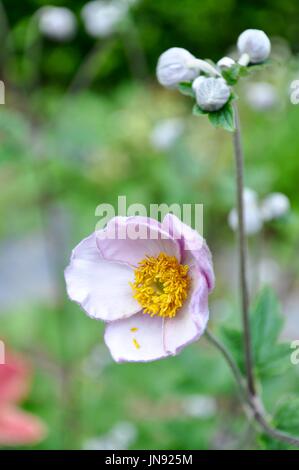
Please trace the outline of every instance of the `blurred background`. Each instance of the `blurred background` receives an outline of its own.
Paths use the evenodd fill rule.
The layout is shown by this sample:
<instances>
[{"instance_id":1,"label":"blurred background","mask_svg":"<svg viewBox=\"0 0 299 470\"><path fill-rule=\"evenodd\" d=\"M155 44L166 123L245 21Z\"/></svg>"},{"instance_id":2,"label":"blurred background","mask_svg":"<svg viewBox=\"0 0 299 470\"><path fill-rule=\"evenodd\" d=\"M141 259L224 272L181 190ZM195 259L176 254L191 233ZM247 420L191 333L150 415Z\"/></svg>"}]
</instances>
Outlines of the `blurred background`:
<instances>
[{"instance_id":1,"label":"blurred background","mask_svg":"<svg viewBox=\"0 0 299 470\"><path fill-rule=\"evenodd\" d=\"M118 195L126 195L128 203L204 203L204 234L214 255L217 286L211 298L211 328L217 332L224 327L239 327L237 263L233 223L227 219L234 206L234 181L231 134L211 127L207 119L192 116L190 98L162 88L156 81L155 68L158 57L167 47L178 46L186 48L196 56L216 61L225 55L234 56L237 37L246 28L263 29L271 38L273 48L271 64L246 78L237 86L246 159L246 186L252 190L248 192L248 220L251 291L254 296L265 283L276 289L286 321L281 338L286 341L299 338L299 264L297 258L299 243L299 201L298 197L299 153L299 107L290 103L290 83L299 78L299 9L297 0L245 1L179 0L112 0L91 5L84 1L53 1L51 6L44 0L0 1L0 77L5 86L5 104L0 106L0 337L5 344L11 370L0 382L0 446L45 449L230 449L276 447L273 443L257 442L251 426L244 417L230 372L222 357L203 340L185 349L178 357L148 364L114 364L103 342L103 325L86 317L77 305L67 299L63 274L73 247L93 230L97 221L95 210L100 203L116 204ZM292 366L285 360L283 366L259 373L259 387L269 408L273 409L286 394L299 392L299 366ZM1 412L6 403L14 403L14 414ZM266 198L273 193L283 193L279 203ZM3 392L6 380L13 384L8 395ZM262 221L261 210L268 215Z\"/></svg>"}]
</instances>

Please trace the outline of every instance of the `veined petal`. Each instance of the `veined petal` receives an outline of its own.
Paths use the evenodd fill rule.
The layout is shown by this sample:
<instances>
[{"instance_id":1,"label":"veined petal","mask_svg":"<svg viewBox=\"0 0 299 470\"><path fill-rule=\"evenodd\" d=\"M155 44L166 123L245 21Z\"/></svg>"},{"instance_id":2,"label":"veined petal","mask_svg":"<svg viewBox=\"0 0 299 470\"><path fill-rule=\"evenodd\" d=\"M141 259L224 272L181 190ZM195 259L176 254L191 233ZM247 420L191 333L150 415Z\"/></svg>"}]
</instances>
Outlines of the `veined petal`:
<instances>
[{"instance_id":1,"label":"veined petal","mask_svg":"<svg viewBox=\"0 0 299 470\"><path fill-rule=\"evenodd\" d=\"M73 300L79 303L90 317L107 321L112 321L131 316L140 311L140 306L137 301L133 298L132 289L129 284L134 281L134 272L128 265L108 261L103 259L96 245L96 239L94 233L78 245L73 251L70 265L65 269L65 278L69 297Z\"/></svg>"},{"instance_id":2,"label":"veined petal","mask_svg":"<svg viewBox=\"0 0 299 470\"><path fill-rule=\"evenodd\" d=\"M97 245L104 259L125 263L135 267L147 256L157 257L162 252L175 257L180 261L180 250L179 243L166 231L164 231L160 223L150 218L138 217L116 217L108 223L106 228L96 233Z\"/></svg>"},{"instance_id":3,"label":"veined petal","mask_svg":"<svg viewBox=\"0 0 299 470\"><path fill-rule=\"evenodd\" d=\"M104 339L115 361L120 362L130 361L131 362L144 362L156 360L165 357L170 354L165 351L164 342L163 319L160 317L152 317L141 312L127 319L109 323L106 328Z\"/></svg>"},{"instance_id":4,"label":"veined petal","mask_svg":"<svg viewBox=\"0 0 299 470\"><path fill-rule=\"evenodd\" d=\"M208 247L203 237L190 227L183 223L175 216L169 213L164 217L162 225L163 229L169 232L174 239L179 242L181 251L181 263L191 266L196 266L206 278L209 291L213 289L215 281L212 260L212 256Z\"/></svg>"},{"instance_id":5,"label":"veined petal","mask_svg":"<svg viewBox=\"0 0 299 470\"><path fill-rule=\"evenodd\" d=\"M164 331L164 340L165 348L169 354L178 354L181 349L192 342L196 341L203 333L207 324L209 316L208 303L208 288L205 276L194 268L192 270L193 285L191 291L187 300L180 310L179 310L174 318L168 319L165 320Z\"/></svg>"}]
</instances>

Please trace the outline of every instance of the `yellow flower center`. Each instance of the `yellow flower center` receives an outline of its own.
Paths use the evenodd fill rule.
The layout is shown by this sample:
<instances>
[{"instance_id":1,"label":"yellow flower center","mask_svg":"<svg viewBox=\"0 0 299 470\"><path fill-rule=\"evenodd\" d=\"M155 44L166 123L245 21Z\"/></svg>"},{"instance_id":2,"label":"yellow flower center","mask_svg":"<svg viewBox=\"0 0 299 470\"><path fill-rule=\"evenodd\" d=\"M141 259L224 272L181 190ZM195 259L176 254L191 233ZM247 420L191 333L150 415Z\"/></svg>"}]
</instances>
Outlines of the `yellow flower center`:
<instances>
[{"instance_id":1,"label":"yellow flower center","mask_svg":"<svg viewBox=\"0 0 299 470\"><path fill-rule=\"evenodd\" d=\"M147 257L141 261L135 271L135 282L131 284L135 299L139 302L142 307L144 312L153 316L158 315L158 316L171 318L175 316L178 310L183 304L187 297L190 285L190 278L188 275L189 266L185 265L181 265L174 256L169 256L164 253L160 253L158 257Z\"/></svg>"}]
</instances>

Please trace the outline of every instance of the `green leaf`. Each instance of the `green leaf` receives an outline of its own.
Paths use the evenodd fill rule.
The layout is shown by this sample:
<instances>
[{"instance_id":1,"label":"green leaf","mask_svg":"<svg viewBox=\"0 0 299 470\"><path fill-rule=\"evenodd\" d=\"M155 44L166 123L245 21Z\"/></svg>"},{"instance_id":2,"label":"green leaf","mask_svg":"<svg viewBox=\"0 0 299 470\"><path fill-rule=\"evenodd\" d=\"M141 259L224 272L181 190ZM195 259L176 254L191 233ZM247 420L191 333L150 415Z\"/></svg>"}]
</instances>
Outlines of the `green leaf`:
<instances>
[{"instance_id":1,"label":"green leaf","mask_svg":"<svg viewBox=\"0 0 299 470\"><path fill-rule=\"evenodd\" d=\"M196 104L194 104L192 111L193 115L198 116L200 116L208 114L208 112L202 109Z\"/></svg>"},{"instance_id":2,"label":"green leaf","mask_svg":"<svg viewBox=\"0 0 299 470\"><path fill-rule=\"evenodd\" d=\"M192 88L192 83L190 82L181 82L178 86L178 90L184 95L189 96L194 98L195 96L195 94Z\"/></svg>"},{"instance_id":3,"label":"green leaf","mask_svg":"<svg viewBox=\"0 0 299 470\"><path fill-rule=\"evenodd\" d=\"M234 113L233 108L230 102L227 102L220 110L212 112L209 112L209 119L213 126L217 128L222 128L228 131L233 132L234 132L235 128L234 119Z\"/></svg>"},{"instance_id":4,"label":"green leaf","mask_svg":"<svg viewBox=\"0 0 299 470\"><path fill-rule=\"evenodd\" d=\"M240 64L236 63L230 67L226 69L222 70L222 75L223 77L230 86L235 85L240 77L241 71L243 67Z\"/></svg>"},{"instance_id":5,"label":"green leaf","mask_svg":"<svg viewBox=\"0 0 299 470\"><path fill-rule=\"evenodd\" d=\"M269 288L264 288L251 308L250 319L253 356L255 371L258 377L262 378L279 375L291 366L290 357L290 345L287 343L279 343L279 337L283 323L283 318L281 314L279 304L273 291ZM222 331L222 336L225 343L233 355L242 372L245 372L244 359L244 350L243 334L240 330L224 328Z\"/></svg>"},{"instance_id":6,"label":"green leaf","mask_svg":"<svg viewBox=\"0 0 299 470\"><path fill-rule=\"evenodd\" d=\"M299 438L299 397L292 396L281 402L275 412L272 423L273 426L278 429ZM294 446L291 446L288 444L277 441L263 434L260 436L260 440L261 444L264 449L278 450L289 449L294 449Z\"/></svg>"},{"instance_id":7,"label":"green leaf","mask_svg":"<svg viewBox=\"0 0 299 470\"><path fill-rule=\"evenodd\" d=\"M262 376L275 375L279 374L290 366L290 344L278 343L279 337L283 324L283 317L281 313L280 306L273 290L269 288L264 288L260 294L251 310L251 316L252 344L255 364L259 375Z\"/></svg>"},{"instance_id":8,"label":"green leaf","mask_svg":"<svg viewBox=\"0 0 299 470\"><path fill-rule=\"evenodd\" d=\"M256 300L251 309L251 322L252 334L253 348L258 359L260 359L269 355L270 349L276 343L283 324L283 319L280 311L280 307L277 299L272 289L268 288L264 288Z\"/></svg>"},{"instance_id":9,"label":"green leaf","mask_svg":"<svg viewBox=\"0 0 299 470\"><path fill-rule=\"evenodd\" d=\"M243 373L245 373L244 355L243 348L243 335L240 330L224 327L221 330L221 336L225 344L234 358L238 365L238 366Z\"/></svg>"}]
</instances>

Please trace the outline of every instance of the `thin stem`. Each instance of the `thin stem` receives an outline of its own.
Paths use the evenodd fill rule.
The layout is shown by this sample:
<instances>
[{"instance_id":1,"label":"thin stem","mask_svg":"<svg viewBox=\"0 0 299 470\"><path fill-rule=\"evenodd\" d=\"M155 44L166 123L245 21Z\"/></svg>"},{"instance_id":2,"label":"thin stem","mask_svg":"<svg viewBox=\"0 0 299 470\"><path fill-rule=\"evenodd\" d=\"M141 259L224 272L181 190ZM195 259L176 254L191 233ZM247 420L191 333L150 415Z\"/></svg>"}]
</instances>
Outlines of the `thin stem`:
<instances>
[{"instance_id":1,"label":"thin stem","mask_svg":"<svg viewBox=\"0 0 299 470\"><path fill-rule=\"evenodd\" d=\"M229 351L212 333L208 328L205 332L206 339L219 350L226 360L233 374L238 385L240 394L242 398L247 400L247 395L246 390L244 387L244 382L243 377L237 365Z\"/></svg>"},{"instance_id":2,"label":"thin stem","mask_svg":"<svg viewBox=\"0 0 299 470\"><path fill-rule=\"evenodd\" d=\"M257 411L256 412L254 416L255 420L260 426L268 436L279 441L284 442L292 446L299 447L299 438L297 438L289 434L278 429L272 428L262 414Z\"/></svg>"},{"instance_id":3,"label":"thin stem","mask_svg":"<svg viewBox=\"0 0 299 470\"><path fill-rule=\"evenodd\" d=\"M252 397L249 391L244 386L243 377L239 368L228 350L209 330L206 330L205 335L208 341L219 350L227 362L239 387L240 393L245 402L249 407L252 413L253 418L255 421L269 437L296 447L299 447L299 438L293 436L283 431L274 428L269 424L264 415L263 405L258 396Z\"/></svg>"},{"instance_id":4,"label":"thin stem","mask_svg":"<svg viewBox=\"0 0 299 470\"><path fill-rule=\"evenodd\" d=\"M236 103L234 103L235 121L235 125L236 129L233 136L236 171L237 204L238 216L238 237L239 259L239 270L241 291L242 307L242 316L244 335L244 347L247 383L248 390L252 396L255 396L255 388L253 370L253 364L251 344L251 339L249 315L249 298L247 276L247 248L244 223L244 207L243 192L244 188L243 177L243 172L244 160L241 141L241 135L238 111Z\"/></svg>"}]
</instances>

